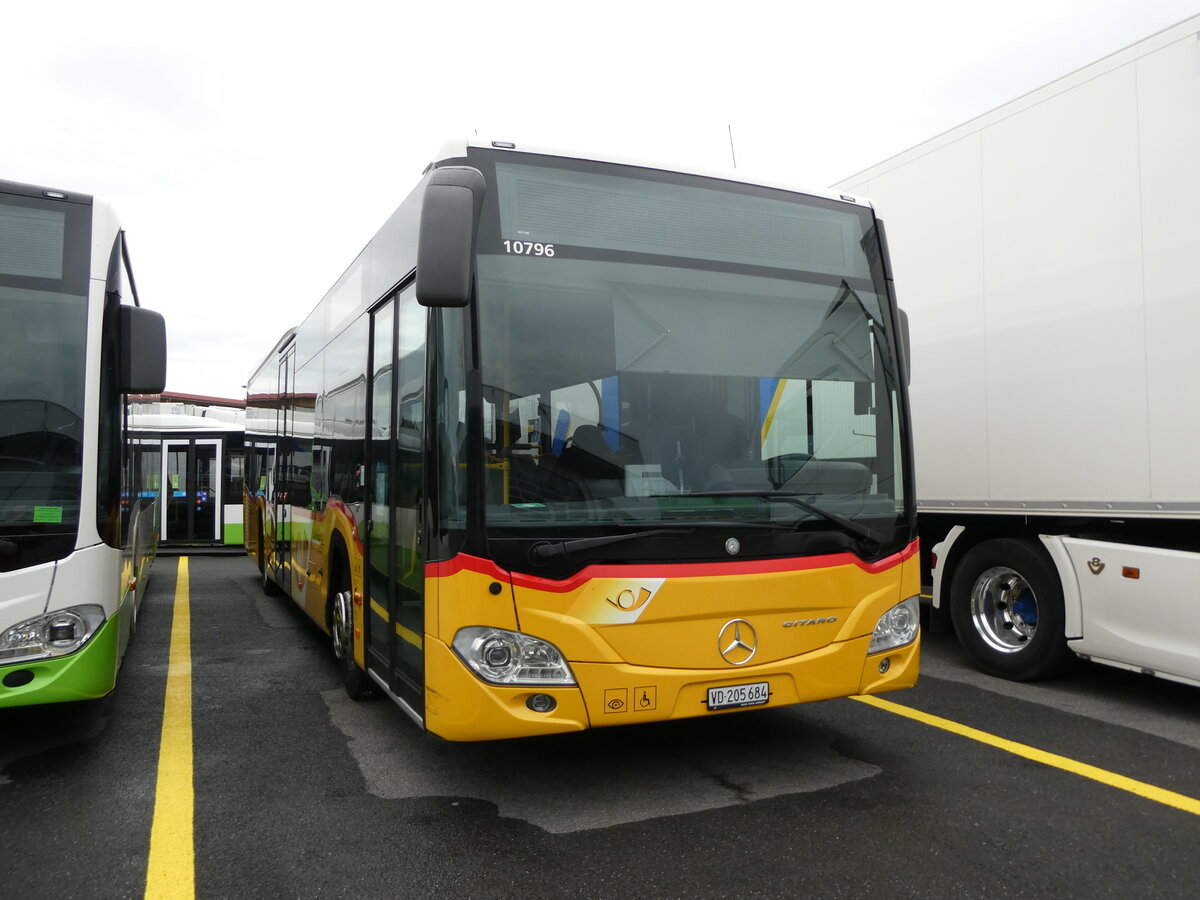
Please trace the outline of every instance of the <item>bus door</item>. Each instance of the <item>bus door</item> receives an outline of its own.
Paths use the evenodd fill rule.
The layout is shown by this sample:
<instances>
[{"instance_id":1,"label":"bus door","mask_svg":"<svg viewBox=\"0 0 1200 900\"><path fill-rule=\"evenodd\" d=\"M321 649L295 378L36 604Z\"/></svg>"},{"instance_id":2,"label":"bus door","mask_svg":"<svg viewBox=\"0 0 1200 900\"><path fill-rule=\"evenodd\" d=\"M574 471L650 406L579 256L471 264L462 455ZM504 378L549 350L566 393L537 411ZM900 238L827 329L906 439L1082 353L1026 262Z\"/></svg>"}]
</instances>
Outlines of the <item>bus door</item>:
<instances>
[{"instance_id":1,"label":"bus door","mask_svg":"<svg viewBox=\"0 0 1200 900\"><path fill-rule=\"evenodd\" d=\"M366 616L368 666L415 719L422 720L424 713L424 556L419 499L423 474L423 406L425 359L425 309L418 305L411 286L387 301L372 314L372 339L370 423L367 587L370 599Z\"/></svg>"},{"instance_id":2,"label":"bus door","mask_svg":"<svg viewBox=\"0 0 1200 900\"><path fill-rule=\"evenodd\" d=\"M291 531L292 524L289 506L291 500L289 494L296 476L293 457L295 444L294 421L294 398L295 346L294 342L284 350L279 362L277 388L276 431L278 442L275 462L277 468L268 500L273 510L273 552L266 561L277 581L287 577L286 585L290 596Z\"/></svg>"},{"instance_id":3,"label":"bus door","mask_svg":"<svg viewBox=\"0 0 1200 900\"><path fill-rule=\"evenodd\" d=\"M165 541L197 542L217 541L221 539L221 480L222 462L221 441L216 439L163 439L162 444L162 495L161 532Z\"/></svg>"},{"instance_id":4,"label":"bus door","mask_svg":"<svg viewBox=\"0 0 1200 900\"><path fill-rule=\"evenodd\" d=\"M133 548L134 565L140 570L142 562L139 557L154 553L160 536L165 533L162 520L162 510L165 504L162 487L162 441L158 439L130 439L131 459L131 469L125 499L123 532L127 537L125 546Z\"/></svg>"}]
</instances>

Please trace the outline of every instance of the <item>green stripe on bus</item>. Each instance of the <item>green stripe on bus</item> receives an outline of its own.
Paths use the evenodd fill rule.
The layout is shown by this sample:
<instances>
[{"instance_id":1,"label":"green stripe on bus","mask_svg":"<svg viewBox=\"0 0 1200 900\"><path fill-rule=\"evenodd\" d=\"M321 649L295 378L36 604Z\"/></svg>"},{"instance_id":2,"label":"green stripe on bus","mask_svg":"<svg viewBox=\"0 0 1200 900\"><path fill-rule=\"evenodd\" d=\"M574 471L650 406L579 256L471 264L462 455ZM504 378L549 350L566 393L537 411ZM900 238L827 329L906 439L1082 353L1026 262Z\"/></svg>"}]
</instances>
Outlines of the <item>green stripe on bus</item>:
<instances>
[{"instance_id":1,"label":"green stripe on bus","mask_svg":"<svg viewBox=\"0 0 1200 900\"><path fill-rule=\"evenodd\" d=\"M98 633L79 650L68 656L0 666L0 708L36 704L64 702L100 698L111 692L115 684L118 665L118 642L123 612L119 612L103 624ZM19 671L27 671L33 674L32 680L18 687L4 687L3 678Z\"/></svg>"}]
</instances>

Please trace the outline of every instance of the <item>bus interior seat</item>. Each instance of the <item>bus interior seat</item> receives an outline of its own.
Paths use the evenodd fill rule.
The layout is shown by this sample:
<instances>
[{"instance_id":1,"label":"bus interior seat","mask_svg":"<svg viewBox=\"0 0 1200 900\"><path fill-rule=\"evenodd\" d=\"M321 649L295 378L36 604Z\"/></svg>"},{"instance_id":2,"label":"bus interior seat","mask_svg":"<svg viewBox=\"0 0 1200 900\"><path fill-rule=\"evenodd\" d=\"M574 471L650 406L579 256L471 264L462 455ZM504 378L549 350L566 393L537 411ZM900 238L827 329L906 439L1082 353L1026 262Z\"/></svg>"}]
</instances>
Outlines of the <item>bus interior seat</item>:
<instances>
[{"instance_id":1,"label":"bus interior seat","mask_svg":"<svg viewBox=\"0 0 1200 900\"><path fill-rule=\"evenodd\" d=\"M567 441L554 467L554 473L577 482L588 496L596 497L622 495L624 491L624 466L617 462L615 454L606 440L604 431L599 425L583 424L578 426Z\"/></svg>"},{"instance_id":2,"label":"bus interior seat","mask_svg":"<svg viewBox=\"0 0 1200 900\"><path fill-rule=\"evenodd\" d=\"M587 478L623 478L623 469L615 460L614 453L608 444L600 427L596 425L584 424L578 426L566 443L558 459L559 467L568 469Z\"/></svg>"},{"instance_id":3,"label":"bus interior seat","mask_svg":"<svg viewBox=\"0 0 1200 900\"><path fill-rule=\"evenodd\" d=\"M679 446L682 451L683 472L689 486L709 487L720 475L719 470L733 468L745 465L748 442L746 425L742 420L728 411L722 401L711 394L699 393L688 399L685 423L681 432Z\"/></svg>"},{"instance_id":4,"label":"bus interior seat","mask_svg":"<svg viewBox=\"0 0 1200 900\"><path fill-rule=\"evenodd\" d=\"M508 461L509 469L509 503L537 503L575 501L585 499L579 483L558 473L553 462L537 462L532 457L514 454Z\"/></svg>"},{"instance_id":5,"label":"bus interior seat","mask_svg":"<svg viewBox=\"0 0 1200 900\"><path fill-rule=\"evenodd\" d=\"M550 449L550 453L556 457L561 454L565 446L570 425L570 413L565 409L561 409L556 419L555 426Z\"/></svg>"}]
</instances>

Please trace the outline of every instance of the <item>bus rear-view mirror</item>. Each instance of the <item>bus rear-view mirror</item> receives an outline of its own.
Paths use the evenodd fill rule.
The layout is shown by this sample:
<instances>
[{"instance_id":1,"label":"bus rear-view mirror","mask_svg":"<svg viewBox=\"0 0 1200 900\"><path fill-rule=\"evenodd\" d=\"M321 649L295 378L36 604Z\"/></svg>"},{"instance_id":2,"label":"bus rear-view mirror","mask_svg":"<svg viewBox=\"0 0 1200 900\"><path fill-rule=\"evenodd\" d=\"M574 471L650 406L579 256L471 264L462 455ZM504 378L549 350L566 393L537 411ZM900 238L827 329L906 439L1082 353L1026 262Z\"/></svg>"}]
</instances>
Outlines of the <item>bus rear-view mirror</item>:
<instances>
[{"instance_id":1,"label":"bus rear-view mirror","mask_svg":"<svg viewBox=\"0 0 1200 900\"><path fill-rule=\"evenodd\" d=\"M122 393L159 394L165 389L166 371L166 342L165 321L159 313L144 308L120 305L120 389Z\"/></svg>"},{"instance_id":2,"label":"bus rear-view mirror","mask_svg":"<svg viewBox=\"0 0 1200 900\"><path fill-rule=\"evenodd\" d=\"M476 238L482 203L486 188L482 174L472 167L446 167L434 170L425 189L420 222L416 276L416 295L420 304L430 307L463 307L468 304L471 293Z\"/></svg>"}]
</instances>

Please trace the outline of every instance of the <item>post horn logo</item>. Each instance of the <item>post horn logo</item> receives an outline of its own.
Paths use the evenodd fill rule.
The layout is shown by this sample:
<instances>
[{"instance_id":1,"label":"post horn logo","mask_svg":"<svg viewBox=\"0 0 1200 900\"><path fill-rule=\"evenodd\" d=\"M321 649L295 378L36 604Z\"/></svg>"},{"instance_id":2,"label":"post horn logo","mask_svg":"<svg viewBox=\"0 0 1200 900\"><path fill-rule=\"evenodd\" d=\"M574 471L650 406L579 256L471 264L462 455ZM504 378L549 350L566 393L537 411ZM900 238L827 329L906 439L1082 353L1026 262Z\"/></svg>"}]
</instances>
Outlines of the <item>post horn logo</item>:
<instances>
[{"instance_id":1,"label":"post horn logo","mask_svg":"<svg viewBox=\"0 0 1200 900\"><path fill-rule=\"evenodd\" d=\"M750 623L743 619L734 619L725 624L720 631L718 638L718 650L727 663L736 666L746 665L756 653L757 647L757 638L756 631Z\"/></svg>"},{"instance_id":2,"label":"post horn logo","mask_svg":"<svg viewBox=\"0 0 1200 900\"><path fill-rule=\"evenodd\" d=\"M643 606L649 601L653 594L651 590L641 587L636 594L631 590L627 589L623 590L614 598L606 598L607 602L621 610L628 612L638 609Z\"/></svg>"}]
</instances>

